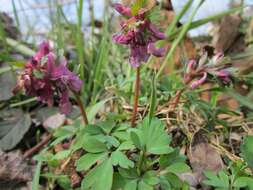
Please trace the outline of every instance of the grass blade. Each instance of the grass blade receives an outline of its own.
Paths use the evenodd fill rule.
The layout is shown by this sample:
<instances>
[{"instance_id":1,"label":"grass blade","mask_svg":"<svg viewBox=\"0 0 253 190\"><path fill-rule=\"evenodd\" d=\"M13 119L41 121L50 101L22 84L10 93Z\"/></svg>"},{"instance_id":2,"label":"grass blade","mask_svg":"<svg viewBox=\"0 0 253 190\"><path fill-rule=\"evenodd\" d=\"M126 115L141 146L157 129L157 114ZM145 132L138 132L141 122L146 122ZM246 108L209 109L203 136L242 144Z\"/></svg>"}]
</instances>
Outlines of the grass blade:
<instances>
[{"instance_id":1,"label":"grass blade","mask_svg":"<svg viewBox=\"0 0 253 190\"><path fill-rule=\"evenodd\" d=\"M183 39L185 35L189 29L191 25L193 19L201 5L203 4L204 0L199 0L199 1L197 5L192 12L189 17L187 21L183 26L182 30L181 30L177 39L173 42L169 52L166 57L161 66L161 67L158 72L156 78L159 78L161 75L166 66L166 65L169 60L173 55L176 49L179 44Z\"/></svg>"},{"instance_id":2,"label":"grass blade","mask_svg":"<svg viewBox=\"0 0 253 190\"><path fill-rule=\"evenodd\" d=\"M35 173L32 183L32 190L40 190L39 185L40 174L41 174L42 161L39 161L36 167Z\"/></svg>"}]
</instances>

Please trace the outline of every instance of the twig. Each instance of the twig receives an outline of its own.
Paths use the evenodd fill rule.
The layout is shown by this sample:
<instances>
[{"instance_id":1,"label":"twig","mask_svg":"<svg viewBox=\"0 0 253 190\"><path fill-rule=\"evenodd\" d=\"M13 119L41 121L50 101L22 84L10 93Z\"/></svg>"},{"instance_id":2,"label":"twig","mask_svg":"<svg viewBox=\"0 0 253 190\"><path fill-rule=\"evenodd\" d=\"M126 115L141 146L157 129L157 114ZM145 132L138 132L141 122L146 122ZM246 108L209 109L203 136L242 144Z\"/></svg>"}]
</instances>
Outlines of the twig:
<instances>
[{"instance_id":1,"label":"twig","mask_svg":"<svg viewBox=\"0 0 253 190\"><path fill-rule=\"evenodd\" d=\"M44 139L39 143L30 149L25 152L24 154L24 158L26 158L30 157L36 153L44 146L47 144L48 144L52 137L52 134L48 134L45 139Z\"/></svg>"}]
</instances>

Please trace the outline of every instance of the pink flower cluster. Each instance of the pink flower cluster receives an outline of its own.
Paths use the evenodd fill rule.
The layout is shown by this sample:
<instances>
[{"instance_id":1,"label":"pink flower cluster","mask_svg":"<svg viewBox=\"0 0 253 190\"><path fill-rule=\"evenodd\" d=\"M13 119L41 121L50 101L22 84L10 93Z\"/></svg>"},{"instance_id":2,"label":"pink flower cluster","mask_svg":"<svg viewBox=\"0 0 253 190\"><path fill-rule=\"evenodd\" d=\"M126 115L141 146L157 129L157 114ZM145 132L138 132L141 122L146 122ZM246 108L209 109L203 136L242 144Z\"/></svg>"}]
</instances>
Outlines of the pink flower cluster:
<instances>
[{"instance_id":1,"label":"pink flower cluster","mask_svg":"<svg viewBox=\"0 0 253 190\"><path fill-rule=\"evenodd\" d=\"M196 60L190 60L187 66L187 68L184 77L184 83L188 85L189 83L191 87L193 90L206 82L209 74L210 75L216 77L224 84L228 84L231 80L231 73L226 69L222 63L224 60L224 55L221 53L216 54L213 58L209 59L207 55L207 53L206 53L199 59L198 63Z\"/></svg>"},{"instance_id":2,"label":"pink flower cluster","mask_svg":"<svg viewBox=\"0 0 253 190\"><path fill-rule=\"evenodd\" d=\"M21 76L19 80L17 85L13 91L15 93L23 88L24 88L27 95L32 96L38 97L39 100L46 103L52 107L54 100L54 95L57 94L60 98L59 106L61 113L68 114L71 110L72 106L69 100L69 90L70 90L76 93L79 93L82 87L82 82L77 75L70 71L67 67L67 60L64 58L58 58L53 52L48 42L44 42L40 44L38 52L26 63L24 71Z\"/></svg>"},{"instance_id":3,"label":"pink flower cluster","mask_svg":"<svg viewBox=\"0 0 253 190\"><path fill-rule=\"evenodd\" d=\"M154 46L156 41L165 39L166 37L164 33L160 32L158 28L149 20L148 16L148 10L142 8L138 11L137 15L133 15L130 8L123 5L119 3L115 3L114 6L115 10L119 12L119 13L127 18L127 20L121 23L121 33L113 35L113 39L116 43L125 45L129 46L130 50L130 64L134 67L139 67L143 63L147 61L151 54L157 57L162 57L165 53L165 49L161 48L159 49Z\"/></svg>"}]
</instances>

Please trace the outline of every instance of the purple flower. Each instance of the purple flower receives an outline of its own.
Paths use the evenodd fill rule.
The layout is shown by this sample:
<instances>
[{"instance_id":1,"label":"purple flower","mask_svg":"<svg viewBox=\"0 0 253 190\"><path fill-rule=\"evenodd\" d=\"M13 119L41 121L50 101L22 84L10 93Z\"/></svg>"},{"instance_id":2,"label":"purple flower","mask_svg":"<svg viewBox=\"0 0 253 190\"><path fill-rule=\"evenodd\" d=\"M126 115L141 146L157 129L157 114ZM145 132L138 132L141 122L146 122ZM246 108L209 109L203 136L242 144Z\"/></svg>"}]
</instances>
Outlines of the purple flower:
<instances>
[{"instance_id":1,"label":"purple flower","mask_svg":"<svg viewBox=\"0 0 253 190\"><path fill-rule=\"evenodd\" d=\"M231 73L227 70L224 69L216 72L216 76L222 80L225 84L229 83L231 81L230 76L231 78Z\"/></svg>"},{"instance_id":2,"label":"purple flower","mask_svg":"<svg viewBox=\"0 0 253 190\"><path fill-rule=\"evenodd\" d=\"M131 17L132 16L131 11L132 10L128 7L125 7L125 6L119 3L114 3L116 4L113 4L114 9L122 15L127 17Z\"/></svg>"},{"instance_id":3,"label":"purple flower","mask_svg":"<svg viewBox=\"0 0 253 190\"><path fill-rule=\"evenodd\" d=\"M228 84L231 80L231 74L225 67L222 63L224 59L225 59L223 53L219 53L210 59L208 58L207 54L203 54L203 55L199 60L197 63L196 60L192 60L188 63L185 74L184 75L184 82L186 85L190 84L191 88L194 89L198 87L206 82L209 75L218 78L224 84Z\"/></svg>"},{"instance_id":4,"label":"purple flower","mask_svg":"<svg viewBox=\"0 0 253 190\"><path fill-rule=\"evenodd\" d=\"M21 76L16 87L13 91L15 93L23 88L24 88L27 95L37 97L39 101L46 103L50 106L52 106L54 102L54 95L58 93L60 100L59 104L61 113L68 114L71 110L72 105L69 100L69 90L77 93L80 92L82 85L82 81L72 72L67 68L67 62L65 58L57 59L55 54L52 51L48 42L43 42L39 47L38 52L29 60L25 66L24 72Z\"/></svg>"},{"instance_id":5,"label":"purple flower","mask_svg":"<svg viewBox=\"0 0 253 190\"><path fill-rule=\"evenodd\" d=\"M121 33L113 35L113 41L119 44L126 45L130 48L130 56L129 60L131 65L134 67L139 67L143 63L147 62L151 54L157 57L164 57L165 51L164 47L159 49L155 47L155 42L166 38L165 34L159 31L159 29L153 24L151 22L148 17L148 10L144 9L140 9L136 15L132 15L130 8L118 3L117 3L112 6L121 14L129 19L121 23Z\"/></svg>"},{"instance_id":6,"label":"purple flower","mask_svg":"<svg viewBox=\"0 0 253 190\"><path fill-rule=\"evenodd\" d=\"M201 78L193 82L192 81L191 88L194 89L198 87L204 83L206 82L207 77L207 73L205 72L203 73Z\"/></svg>"}]
</instances>

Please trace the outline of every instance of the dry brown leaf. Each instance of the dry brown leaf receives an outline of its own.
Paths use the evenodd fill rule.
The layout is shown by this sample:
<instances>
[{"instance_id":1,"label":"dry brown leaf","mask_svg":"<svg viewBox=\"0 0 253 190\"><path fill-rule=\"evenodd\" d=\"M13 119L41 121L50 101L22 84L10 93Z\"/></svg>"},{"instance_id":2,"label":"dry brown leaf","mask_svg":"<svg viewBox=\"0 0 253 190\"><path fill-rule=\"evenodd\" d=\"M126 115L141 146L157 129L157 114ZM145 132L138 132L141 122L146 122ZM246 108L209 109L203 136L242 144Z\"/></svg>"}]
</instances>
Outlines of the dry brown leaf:
<instances>
[{"instance_id":1,"label":"dry brown leaf","mask_svg":"<svg viewBox=\"0 0 253 190\"><path fill-rule=\"evenodd\" d=\"M194 174L195 174L198 181L200 183L203 181L204 177L203 172L207 170L211 171L216 172L220 171L223 167L223 162L219 153L209 144L207 139L202 131L203 130L200 130L194 135L192 147L191 147L189 152L188 155Z\"/></svg>"},{"instance_id":2,"label":"dry brown leaf","mask_svg":"<svg viewBox=\"0 0 253 190\"><path fill-rule=\"evenodd\" d=\"M213 45L218 52L224 52L229 49L239 35L239 26L242 20L240 16L237 14L233 14L235 15L230 15L226 16L222 19L221 23L216 27L215 28L213 32Z\"/></svg>"},{"instance_id":3,"label":"dry brown leaf","mask_svg":"<svg viewBox=\"0 0 253 190\"><path fill-rule=\"evenodd\" d=\"M28 183L32 181L33 176L34 172L34 166L28 165L28 164L23 158L20 152L15 152L5 153L1 151L0 152L0 188L1 190L8 189L30 189L29 185Z\"/></svg>"}]
</instances>

